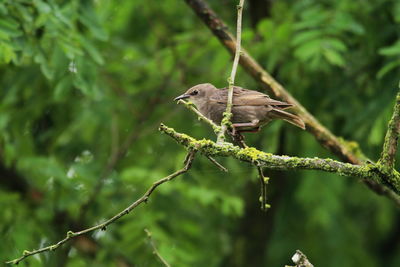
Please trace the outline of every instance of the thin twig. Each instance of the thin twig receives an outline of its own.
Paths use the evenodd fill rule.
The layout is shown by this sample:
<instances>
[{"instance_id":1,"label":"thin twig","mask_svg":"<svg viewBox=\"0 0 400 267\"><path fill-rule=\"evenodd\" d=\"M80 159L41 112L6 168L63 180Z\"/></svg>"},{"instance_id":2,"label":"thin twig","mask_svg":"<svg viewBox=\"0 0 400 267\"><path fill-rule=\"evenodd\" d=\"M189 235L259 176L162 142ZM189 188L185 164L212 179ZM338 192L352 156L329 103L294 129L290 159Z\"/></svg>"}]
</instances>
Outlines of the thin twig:
<instances>
[{"instance_id":1,"label":"thin twig","mask_svg":"<svg viewBox=\"0 0 400 267\"><path fill-rule=\"evenodd\" d=\"M152 237L152 233L147 229L144 229L144 230L146 233L149 240L151 246L153 250L153 254L155 254L158 258L166 267L170 267L170 265L161 255L158 250Z\"/></svg>"},{"instance_id":2,"label":"thin twig","mask_svg":"<svg viewBox=\"0 0 400 267\"><path fill-rule=\"evenodd\" d=\"M257 165L258 174L260 182L261 194L260 198L261 206L261 210L265 211L270 208L270 204L267 203L267 186L269 179L269 177L265 177L263 173L262 167L258 166Z\"/></svg>"},{"instance_id":3,"label":"thin twig","mask_svg":"<svg viewBox=\"0 0 400 267\"><path fill-rule=\"evenodd\" d=\"M400 90L396 96L396 100L392 117L388 124L388 129L385 138L382 152L381 157L379 161L384 167L388 171L394 168L395 159L395 155L397 150L397 145L400 132Z\"/></svg>"},{"instance_id":4,"label":"thin twig","mask_svg":"<svg viewBox=\"0 0 400 267\"><path fill-rule=\"evenodd\" d=\"M221 127L216 124L211 120L206 117L196 109L194 105L190 102L187 102L183 100L178 100L177 104L182 104L187 108L197 114L198 118L203 121L210 125L213 129L215 133L217 133L221 131Z\"/></svg>"},{"instance_id":5,"label":"thin twig","mask_svg":"<svg viewBox=\"0 0 400 267\"><path fill-rule=\"evenodd\" d=\"M225 172L228 172L228 169L215 160L213 157L206 155L207 159L208 159L214 164L221 170Z\"/></svg>"},{"instance_id":6,"label":"thin twig","mask_svg":"<svg viewBox=\"0 0 400 267\"><path fill-rule=\"evenodd\" d=\"M146 202L155 189L160 185L171 180L180 175L188 171L190 168L195 156L196 151L190 150L186 156L184 163L184 167L181 169L153 183L143 196L138 199L125 209L103 223L94 226L77 232L68 231L66 237L58 242L52 245L43 248L30 251L26 250L24 251L22 256L13 260L6 262L8 264L17 264L26 258L36 254L41 253L48 251L53 251L59 248L59 247L73 238L99 229L106 230L106 227L122 217L129 213L138 206L144 202Z\"/></svg>"},{"instance_id":7,"label":"thin twig","mask_svg":"<svg viewBox=\"0 0 400 267\"><path fill-rule=\"evenodd\" d=\"M237 5L237 16L236 39L237 39L236 43L235 54L232 67L231 73L228 79L228 96L226 110L224 114L223 113L223 118L221 122L221 130L218 134L217 138L217 142L220 143L224 141L225 137L225 133L231 123L232 114L231 109L232 109L233 95L233 90L237 69L241 53L241 43L242 21L242 13L244 4L244 0L240 0L239 5Z\"/></svg>"}]
</instances>

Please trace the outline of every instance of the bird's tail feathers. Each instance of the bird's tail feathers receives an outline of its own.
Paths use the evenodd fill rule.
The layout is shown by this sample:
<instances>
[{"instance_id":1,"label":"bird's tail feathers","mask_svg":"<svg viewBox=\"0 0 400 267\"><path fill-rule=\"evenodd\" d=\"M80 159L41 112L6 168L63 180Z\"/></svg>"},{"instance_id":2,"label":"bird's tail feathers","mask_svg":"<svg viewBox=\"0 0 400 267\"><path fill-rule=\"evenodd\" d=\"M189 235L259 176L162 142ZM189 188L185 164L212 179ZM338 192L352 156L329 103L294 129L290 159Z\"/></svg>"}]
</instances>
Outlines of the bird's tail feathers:
<instances>
[{"instance_id":1,"label":"bird's tail feathers","mask_svg":"<svg viewBox=\"0 0 400 267\"><path fill-rule=\"evenodd\" d=\"M305 130L305 125L302 119L299 117L295 115L279 109L273 109L271 112L276 119L282 119L292 124Z\"/></svg>"}]
</instances>

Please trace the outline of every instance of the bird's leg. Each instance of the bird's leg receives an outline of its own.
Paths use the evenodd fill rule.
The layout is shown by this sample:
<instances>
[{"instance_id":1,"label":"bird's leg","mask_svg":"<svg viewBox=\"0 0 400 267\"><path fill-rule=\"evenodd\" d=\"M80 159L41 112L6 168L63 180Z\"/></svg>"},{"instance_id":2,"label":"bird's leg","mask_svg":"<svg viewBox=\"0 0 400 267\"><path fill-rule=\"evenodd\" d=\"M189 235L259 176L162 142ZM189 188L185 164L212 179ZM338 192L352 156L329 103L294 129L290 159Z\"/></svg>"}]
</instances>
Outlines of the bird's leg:
<instances>
[{"instance_id":1,"label":"bird's leg","mask_svg":"<svg viewBox=\"0 0 400 267\"><path fill-rule=\"evenodd\" d=\"M239 132L238 131L234 137L234 139L238 145L242 148L246 148L248 147L244 141L245 137L244 139L244 136Z\"/></svg>"},{"instance_id":2,"label":"bird's leg","mask_svg":"<svg viewBox=\"0 0 400 267\"><path fill-rule=\"evenodd\" d=\"M234 127L230 127L228 130L228 133L231 137L234 142L236 142L236 144L243 148L247 147L247 146L244 141L245 137Z\"/></svg>"},{"instance_id":3,"label":"bird's leg","mask_svg":"<svg viewBox=\"0 0 400 267\"><path fill-rule=\"evenodd\" d=\"M253 120L255 121L244 123L234 123L231 125L235 128L250 127L254 128L258 127L258 125L259 121L257 120Z\"/></svg>"},{"instance_id":4,"label":"bird's leg","mask_svg":"<svg viewBox=\"0 0 400 267\"><path fill-rule=\"evenodd\" d=\"M253 121L245 123L233 123L232 126L234 130L234 131L241 132L258 132L260 129L259 124L259 120L253 120ZM243 128L245 129L240 129Z\"/></svg>"},{"instance_id":5,"label":"bird's leg","mask_svg":"<svg viewBox=\"0 0 400 267\"><path fill-rule=\"evenodd\" d=\"M260 127L255 127L257 128L249 129L240 130L236 131L239 133L248 132L254 132L252 133L257 132L261 131L260 130Z\"/></svg>"},{"instance_id":6,"label":"bird's leg","mask_svg":"<svg viewBox=\"0 0 400 267\"><path fill-rule=\"evenodd\" d=\"M244 140L244 136L239 133L241 132L234 128L236 127L232 127L228 129L228 133L232 138L234 141L239 142Z\"/></svg>"}]
</instances>

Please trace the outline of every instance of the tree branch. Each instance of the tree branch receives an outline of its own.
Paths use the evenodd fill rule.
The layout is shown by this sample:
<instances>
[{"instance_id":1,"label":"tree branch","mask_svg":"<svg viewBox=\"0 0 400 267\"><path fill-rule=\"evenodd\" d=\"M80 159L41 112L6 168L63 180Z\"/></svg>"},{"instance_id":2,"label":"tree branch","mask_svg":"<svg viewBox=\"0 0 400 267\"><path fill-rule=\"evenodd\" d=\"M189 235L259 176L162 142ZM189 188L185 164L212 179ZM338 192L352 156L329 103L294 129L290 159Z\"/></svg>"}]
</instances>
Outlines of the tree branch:
<instances>
[{"instance_id":1,"label":"tree branch","mask_svg":"<svg viewBox=\"0 0 400 267\"><path fill-rule=\"evenodd\" d=\"M68 231L66 237L58 242L54 244L40 249L36 249L31 251L25 250L22 256L13 260L6 262L6 264L17 264L21 261L30 256L48 251L54 251L62 245L70 240L75 237L80 236L93 231L100 229L104 231L108 225L112 224L112 223L131 212L131 211L144 202L146 202L155 189L160 185L171 180L180 175L188 171L190 168L194 159L196 151L190 150L186 156L184 163L184 167L181 169L153 183L151 187L145 192L143 196L138 199L125 209L103 223L94 226L77 232Z\"/></svg>"},{"instance_id":2,"label":"tree branch","mask_svg":"<svg viewBox=\"0 0 400 267\"><path fill-rule=\"evenodd\" d=\"M273 155L273 154L260 151L252 147L241 148L230 143L226 142L219 144L207 139L197 140L185 134L178 133L173 129L161 124L159 128L161 132L165 133L187 148L192 149L206 155L211 156L233 157L239 160L253 164L253 165L275 170L297 170L301 169L312 170L317 170L335 173L342 176L350 176L362 178L362 180L374 181L379 184L385 184L398 194L400 193L400 184L396 183L394 184L387 182L390 181L400 179L400 174L396 171L390 174L382 173L376 164L371 163L363 165L357 165L345 163L330 159L315 158L304 158Z\"/></svg>"},{"instance_id":3,"label":"tree branch","mask_svg":"<svg viewBox=\"0 0 400 267\"><path fill-rule=\"evenodd\" d=\"M311 114L278 82L266 71L260 65L247 51L242 48L239 62L246 71L257 81L274 97L285 101L294 104L294 112L306 123L306 130L313 134L317 141L323 146L335 154L343 160L355 164L363 164L367 158L363 155L356 142L347 142L335 136L325 127ZM208 5L204 0L186 0L185 1L227 49L230 53L235 54L236 41L226 25ZM389 189L371 180L364 180L364 182L370 189L379 194L384 195L391 199L396 203L400 203L400 197Z\"/></svg>"},{"instance_id":4,"label":"tree branch","mask_svg":"<svg viewBox=\"0 0 400 267\"><path fill-rule=\"evenodd\" d=\"M221 127L216 124L211 120L206 117L198 111L195 107L192 102L187 102L183 100L178 100L177 104L182 104L188 109L192 111L198 115L198 119L203 121L210 125L213 129L216 134L217 134L221 131Z\"/></svg>"},{"instance_id":5,"label":"tree branch","mask_svg":"<svg viewBox=\"0 0 400 267\"><path fill-rule=\"evenodd\" d=\"M211 162L222 171L227 172L228 172L228 169L222 165L220 163L210 156L207 156L206 154L206 158Z\"/></svg>"},{"instance_id":6,"label":"tree branch","mask_svg":"<svg viewBox=\"0 0 400 267\"><path fill-rule=\"evenodd\" d=\"M391 171L394 167L395 160L395 156L397 149L398 138L400 133L400 90L396 96L396 100L392 117L388 124L388 129L385 138L382 152L381 157L379 161L387 171Z\"/></svg>"},{"instance_id":7,"label":"tree branch","mask_svg":"<svg viewBox=\"0 0 400 267\"><path fill-rule=\"evenodd\" d=\"M237 27L236 38L237 38L234 56L233 64L230 76L228 79L228 97L226 109L225 113L223 114L223 118L221 122L221 130L218 134L217 138L217 142L220 143L224 141L225 137L225 133L231 123L232 114L231 109L232 109L233 95L233 89L238 65L241 52L241 47L242 17L242 13L244 4L244 0L240 0L239 4L237 7Z\"/></svg>"},{"instance_id":8,"label":"tree branch","mask_svg":"<svg viewBox=\"0 0 400 267\"><path fill-rule=\"evenodd\" d=\"M144 229L144 230L146 233L149 240L151 246L153 250L153 254L155 254L160 261L167 267L170 267L170 265L162 256L159 252L152 237L152 233L147 229Z\"/></svg>"},{"instance_id":9,"label":"tree branch","mask_svg":"<svg viewBox=\"0 0 400 267\"><path fill-rule=\"evenodd\" d=\"M260 182L261 193L260 198L261 206L261 210L265 211L271 207L271 205L266 202L267 200L267 185L269 181L269 177L265 177L261 166L256 166L257 168L259 178Z\"/></svg>"}]
</instances>

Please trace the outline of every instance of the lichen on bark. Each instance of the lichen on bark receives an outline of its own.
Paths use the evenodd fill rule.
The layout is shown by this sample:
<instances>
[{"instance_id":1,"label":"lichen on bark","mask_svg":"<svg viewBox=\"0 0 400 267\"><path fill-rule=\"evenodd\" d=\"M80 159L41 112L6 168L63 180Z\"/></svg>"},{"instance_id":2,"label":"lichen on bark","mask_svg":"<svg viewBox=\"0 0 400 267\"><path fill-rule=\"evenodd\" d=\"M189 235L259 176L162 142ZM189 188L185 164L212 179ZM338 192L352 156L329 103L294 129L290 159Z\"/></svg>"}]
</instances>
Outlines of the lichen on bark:
<instances>
[{"instance_id":1,"label":"lichen on bark","mask_svg":"<svg viewBox=\"0 0 400 267\"><path fill-rule=\"evenodd\" d=\"M189 149L197 151L208 156L232 157L238 160L250 163L256 166L277 170L294 170L298 169L311 170L317 170L335 173L341 176L349 176L377 182L390 188L398 194L400 193L399 173L396 171L387 172L383 171L380 164L370 163L359 165L349 163L345 163L331 159L317 158L319 157L309 158L294 157L283 155L276 155L264 152L252 147L241 148L230 143L224 142L220 143L216 143L211 140L205 139L198 140L188 135L176 132L174 129L161 124L159 129L174 139L180 144Z\"/></svg>"}]
</instances>

